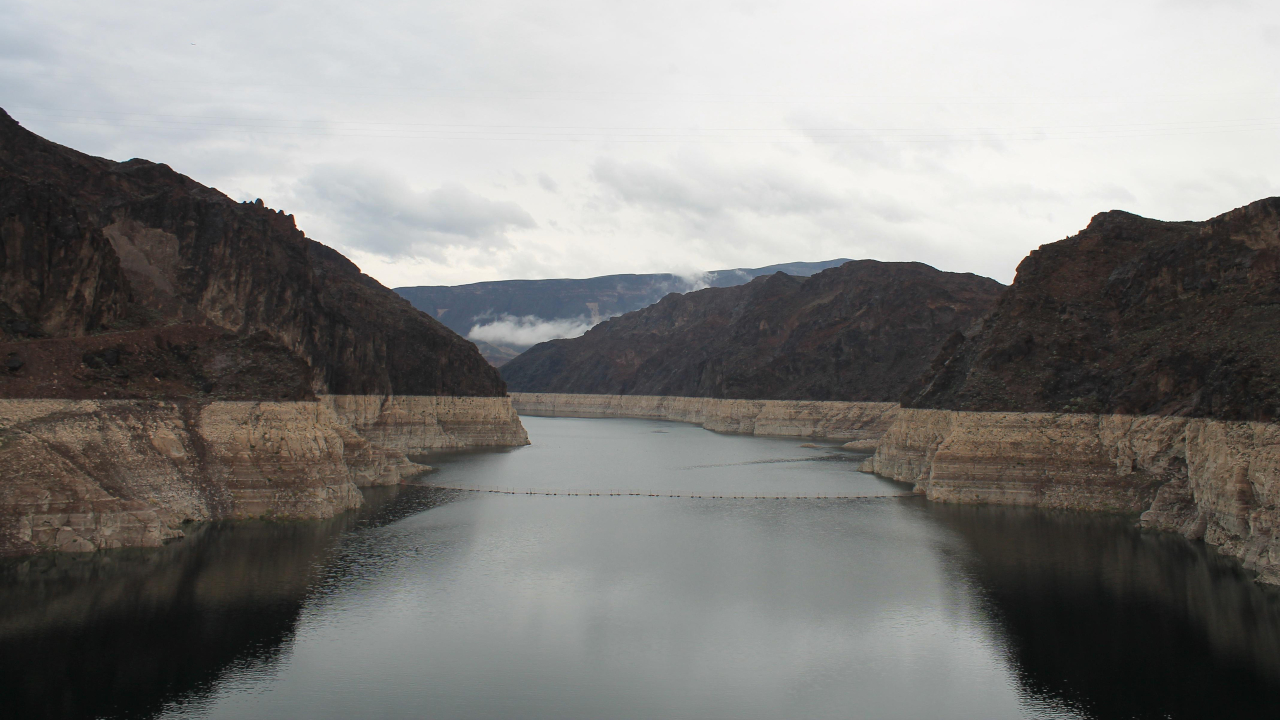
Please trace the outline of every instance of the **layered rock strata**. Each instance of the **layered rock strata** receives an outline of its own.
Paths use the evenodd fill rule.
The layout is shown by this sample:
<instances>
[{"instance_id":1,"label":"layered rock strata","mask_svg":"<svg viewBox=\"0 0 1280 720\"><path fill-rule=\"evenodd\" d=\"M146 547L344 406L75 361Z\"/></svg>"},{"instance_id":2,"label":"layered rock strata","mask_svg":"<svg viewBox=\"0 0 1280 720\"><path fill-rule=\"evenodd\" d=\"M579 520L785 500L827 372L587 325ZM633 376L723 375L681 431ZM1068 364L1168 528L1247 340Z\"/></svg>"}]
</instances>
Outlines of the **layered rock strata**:
<instances>
[{"instance_id":1,"label":"layered rock strata","mask_svg":"<svg viewBox=\"0 0 1280 720\"><path fill-rule=\"evenodd\" d=\"M1201 539L1236 557L1268 583L1280 583L1280 544L1275 537L1280 518L1280 426L1269 423L1151 416L984 412L902 409L864 468L886 477L911 483L930 500L959 503L987 503L1137 513L1146 527L1177 532L1190 539Z\"/></svg>"},{"instance_id":2,"label":"layered rock strata","mask_svg":"<svg viewBox=\"0 0 1280 720\"><path fill-rule=\"evenodd\" d=\"M338 421L376 445L408 454L426 453L433 450L499 446L515 446L529 444L528 436L520 422L510 397L399 396L386 397L342 395L321 397L321 402L330 407Z\"/></svg>"},{"instance_id":3,"label":"layered rock strata","mask_svg":"<svg viewBox=\"0 0 1280 720\"><path fill-rule=\"evenodd\" d=\"M330 396L312 402L57 400L0 399L0 555L50 551L90 551L102 548L156 546L181 535L183 522L258 517L324 518L360 505L359 487L394 483L430 468L407 460L405 453L447 448L528 444L526 435L506 398Z\"/></svg>"},{"instance_id":4,"label":"layered rock strata","mask_svg":"<svg viewBox=\"0 0 1280 720\"><path fill-rule=\"evenodd\" d=\"M665 396L593 395L549 393L511 393L514 408L524 415L563 417L618 417L663 420L695 423L713 431L756 435L861 441L875 441L887 432L897 410L896 403L786 400L732 400Z\"/></svg>"}]
</instances>

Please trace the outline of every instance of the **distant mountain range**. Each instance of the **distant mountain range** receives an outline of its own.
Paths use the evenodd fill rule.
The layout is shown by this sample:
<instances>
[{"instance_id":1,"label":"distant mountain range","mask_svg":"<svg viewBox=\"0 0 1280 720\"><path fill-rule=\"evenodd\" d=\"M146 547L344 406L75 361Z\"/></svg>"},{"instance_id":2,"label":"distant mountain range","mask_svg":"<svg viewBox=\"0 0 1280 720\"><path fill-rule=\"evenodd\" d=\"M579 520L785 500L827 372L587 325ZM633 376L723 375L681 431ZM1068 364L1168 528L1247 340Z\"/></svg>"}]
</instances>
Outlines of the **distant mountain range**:
<instances>
[{"instance_id":1,"label":"distant mountain range","mask_svg":"<svg viewBox=\"0 0 1280 720\"><path fill-rule=\"evenodd\" d=\"M665 298L650 307L603 322L580 337L540 343L501 368L510 391L764 399L894 401L924 372L950 338L959 343L962 333L993 308L1005 287L994 280L972 274L944 272L920 263L886 263L862 259L803 278L776 272L736 287L712 288Z\"/></svg>"},{"instance_id":2,"label":"distant mountain range","mask_svg":"<svg viewBox=\"0 0 1280 720\"><path fill-rule=\"evenodd\" d=\"M537 343L564 337L576 337L603 320L652 305L670 293L684 293L708 287L728 287L744 284L757 277L781 272L794 276L806 277L850 261L842 258L817 262L792 262L757 268L742 268L713 271L691 277L668 273L612 275L582 279L514 280L485 282L456 286L430 286L400 287L395 290L418 309L429 314L454 331L474 341L489 361L498 366Z\"/></svg>"}]
</instances>

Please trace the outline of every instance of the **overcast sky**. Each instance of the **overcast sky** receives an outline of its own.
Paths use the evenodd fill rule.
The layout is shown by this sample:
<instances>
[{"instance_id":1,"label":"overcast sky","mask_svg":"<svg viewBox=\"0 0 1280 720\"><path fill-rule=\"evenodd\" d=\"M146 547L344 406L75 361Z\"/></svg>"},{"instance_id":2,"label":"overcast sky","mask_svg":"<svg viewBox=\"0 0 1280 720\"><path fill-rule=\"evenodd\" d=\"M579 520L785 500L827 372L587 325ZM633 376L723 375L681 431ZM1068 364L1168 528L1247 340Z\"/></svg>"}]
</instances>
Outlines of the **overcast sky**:
<instances>
[{"instance_id":1,"label":"overcast sky","mask_svg":"<svg viewBox=\"0 0 1280 720\"><path fill-rule=\"evenodd\" d=\"M1280 191L1280 3L1221 0L1019 2L514 1L111 3L0 0L0 105L32 131L74 148L119 160L141 157L164 163L239 200L259 198L294 215L310 237L339 249L387 286L663 271L685 272L839 257L914 260L1009 281L1027 251L1079 231L1099 210L1122 209L1161 219L1203 219Z\"/></svg>"}]
</instances>

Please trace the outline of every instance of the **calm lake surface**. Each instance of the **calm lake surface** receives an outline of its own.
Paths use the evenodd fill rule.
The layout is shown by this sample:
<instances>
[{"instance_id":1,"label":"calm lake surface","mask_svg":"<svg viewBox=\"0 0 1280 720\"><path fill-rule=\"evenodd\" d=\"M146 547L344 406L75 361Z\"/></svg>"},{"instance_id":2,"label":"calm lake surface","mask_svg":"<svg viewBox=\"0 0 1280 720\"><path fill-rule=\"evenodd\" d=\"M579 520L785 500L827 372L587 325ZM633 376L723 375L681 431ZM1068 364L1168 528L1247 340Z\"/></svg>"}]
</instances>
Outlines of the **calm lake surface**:
<instances>
[{"instance_id":1,"label":"calm lake surface","mask_svg":"<svg viewBox=\"0 0 1280 720\"><path fill-rule=\"evenodd\" d=\"M508 451L433 456L428 482L458 486L739 495L859 495L849 500L760 500L504 495L405 486L371 491L367 509L328 522L209 524L164 549L29 559L0 565L0 715L7 717L322 718L1138 718L1280 717L1280 598L1207 549L1170 536L1138 532L1126 518L1017 509L934 505L906 495L907 488L856 471L858 458L833 448L804 448L801 441L718 435L691 425L645 421L523 418L534 445Z\"/></svg>"}]
</instances>

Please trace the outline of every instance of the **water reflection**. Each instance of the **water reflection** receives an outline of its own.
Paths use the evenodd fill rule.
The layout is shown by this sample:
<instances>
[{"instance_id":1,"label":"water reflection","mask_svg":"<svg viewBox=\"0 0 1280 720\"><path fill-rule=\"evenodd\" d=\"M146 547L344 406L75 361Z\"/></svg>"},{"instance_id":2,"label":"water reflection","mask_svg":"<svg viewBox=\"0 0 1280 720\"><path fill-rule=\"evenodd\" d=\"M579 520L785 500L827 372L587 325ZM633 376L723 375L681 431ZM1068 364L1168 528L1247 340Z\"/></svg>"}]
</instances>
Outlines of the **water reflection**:
<instances>
[{"instance_id":1,"label":"water reflection","mask_svg":"<svg viewBox=\"0 0 1280 720\"><path fill-rule=\"evenodd\" d=\"M1170 536L1140 533L1123 517L929 504L916 497L888 497L903 488L865 474L833 448L804 448L796 441L715 435L693 426L648 421L527 419L534 446L507 452L453 454L432 459L449 485L603 487L863 495L862 499L801 501L487 495L406 486L371 492L365 510L326 522L225 524L194 528L186 540L158 550L43 557L0 565L0 713L16 717L397 718L707 718L1187 718L1276 715L1280 708L1280 599L1212 552Z\"/></svg>"},{"instance_id":2,"label":"water reflection","mask_svg":"<svg viewBox=\"0 0 1280 720\"><path fill-rule=\"evenodd\" d=\"M1201 544L1190 544L1175 536L1137 531L1129 520L1102 515L1037 511L1029 509L928 505L928 516L961 536L969 551L954 569L980 588L997 623L1023 688L1030 698L1049 705L1075 708L1094 718L1199 718L1243 716L1280 717L1280 599L1274 589L1257 586L1236 564Z\"/></svg>"},{"instance_id":3,"label":"water reflection","mask_svg":"<svg viewBox=\"0 0 1280 720\"><path fill-rule=\"evenodd\" d=\"M420 488L382 488L368 492L366 509L328 521L272 523L250 522L190 526L187 539L159 549L108 551L86 556L51 555L0 564L0 692L6 718L119 718L152 717L171 701L198 702L228 673L269 675L289 644L309 590L335 539L354 527L384 524L424 510L453 495Z\"/></svg>"}]
</instances>

